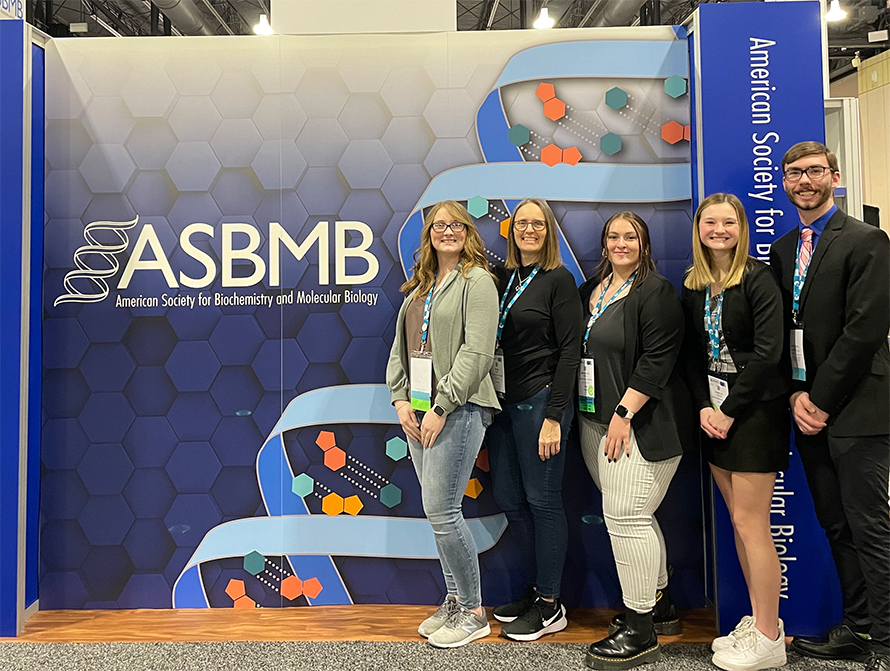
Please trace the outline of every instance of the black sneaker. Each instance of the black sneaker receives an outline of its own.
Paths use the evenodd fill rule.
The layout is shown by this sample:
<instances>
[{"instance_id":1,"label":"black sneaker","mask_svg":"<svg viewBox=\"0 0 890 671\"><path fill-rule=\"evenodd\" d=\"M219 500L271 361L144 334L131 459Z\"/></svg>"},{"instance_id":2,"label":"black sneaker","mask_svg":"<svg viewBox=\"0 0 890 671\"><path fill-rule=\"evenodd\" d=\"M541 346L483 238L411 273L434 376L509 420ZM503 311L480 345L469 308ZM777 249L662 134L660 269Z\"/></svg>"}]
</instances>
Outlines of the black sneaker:
<instances>
[{"instance_id":1,"label":"black sneaker","mask_svg":"<svg viewBox=\"0 0 890 671\"><path fill-rule=\"evenodd\" d=\"M536 590L531 585L519 599L510 603L494 608L493 613L494 617L499 621L505 623L511 622L528 610L534 602L537 597Z\"/></svg>"},{"instance_id":2,"label":"black sneaker","mask_svg":"<svg viewBox=\"0 0 890 671\"><path fill-rule=\"evenodd\" d=\"M501 634L510 639L520 641L534 641L545 635L557 632L566 628L567 624L566 612L564 607L557 598L551 603L538 597L526 612L501 628Z\"/></svg>"},{"instance_id":3,"label":"black sneaker","mask_svg":"<svg viewBox=\"0 0 890 671\"><path fill-rule=\"evenodd\" d=\"M682 630L682 625L678 618L675 607L666 588L663 590L659 589L656 593L656 602L653 612L653 621L656 634L665 636L681 634ZM619 613L610 621L608 629L610 635L616 632L626 623L626 613Z\"/></svg>"}]
</instances>

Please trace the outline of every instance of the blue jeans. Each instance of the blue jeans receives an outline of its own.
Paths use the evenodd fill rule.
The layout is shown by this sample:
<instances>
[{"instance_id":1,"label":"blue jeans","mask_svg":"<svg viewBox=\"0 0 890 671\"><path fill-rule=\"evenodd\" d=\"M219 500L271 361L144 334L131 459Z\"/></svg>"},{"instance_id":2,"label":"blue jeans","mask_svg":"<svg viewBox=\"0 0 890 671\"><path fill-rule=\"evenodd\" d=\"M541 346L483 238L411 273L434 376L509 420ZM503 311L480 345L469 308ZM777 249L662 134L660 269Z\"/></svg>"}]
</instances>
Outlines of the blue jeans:
<instances>
[{"instance_id":1,"label":"blue jeans","mask_svg":"<svg viewBox=\"0 0 890 671\"><path fill-rule=\"evenodd\" d=\"M468 403L457 408L447 416L444 427L430 448L424 449L421 444L408 438L410 453L421 487L424 512L432 527L448 593L457 596L460 605L471 610L481 605L481 592L478 556L476 546L462 513L462 501L487 428L491 422L492 409ZM418 421L422 421L423 413L417 413Z\"/></svg>"},{"instance_id":2,"label":"blue jeans","mask_svg":"<svg viewBox=\"0 0 890 671\"><path fill-rule=\"evenodd\" d=\"M560 422L561 440L559 453L544 461L539 458L538 441L549 398L550 388L546 387L532 397L516 404L505 405L488 430L486 439L495 499L509 521L509 528L517 545L528 581L534 580L539 596L550 599L560 596L561 578L566 555L568 531L562 500L562 488L566 443L574 411L570 402Z\"/></svg>"}]
</instances>

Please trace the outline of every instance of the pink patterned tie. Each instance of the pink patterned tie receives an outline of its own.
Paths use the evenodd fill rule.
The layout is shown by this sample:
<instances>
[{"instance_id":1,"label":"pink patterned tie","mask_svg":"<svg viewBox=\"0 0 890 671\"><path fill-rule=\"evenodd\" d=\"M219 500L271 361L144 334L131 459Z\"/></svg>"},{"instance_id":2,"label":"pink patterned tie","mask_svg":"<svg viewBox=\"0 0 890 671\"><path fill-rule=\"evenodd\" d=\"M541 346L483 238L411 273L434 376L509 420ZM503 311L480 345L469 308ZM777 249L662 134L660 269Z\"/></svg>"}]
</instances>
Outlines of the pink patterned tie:
<instances>
[{"instance_id":1,"label":"pink patterned tie","mask_svg":"<svg viewBox=\"0 0 890 671\"><path fill-rule=\"evenodd\" d=\"M798 260L798 273L799 277L804 278L805 274L812 255L813 247L813 229L806 227L801 230L801 243L800 252Z\"/></svg>"}]
</instances>

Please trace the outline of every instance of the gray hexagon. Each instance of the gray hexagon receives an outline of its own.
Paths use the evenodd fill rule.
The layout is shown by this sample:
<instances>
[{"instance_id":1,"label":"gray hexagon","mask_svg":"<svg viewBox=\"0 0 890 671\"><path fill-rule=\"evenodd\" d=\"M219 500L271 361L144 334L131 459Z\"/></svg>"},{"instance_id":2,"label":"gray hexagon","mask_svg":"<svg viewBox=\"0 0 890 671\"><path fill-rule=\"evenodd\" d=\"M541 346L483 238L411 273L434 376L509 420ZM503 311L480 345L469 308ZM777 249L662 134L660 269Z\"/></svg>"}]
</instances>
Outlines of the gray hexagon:
<instances>
[{"instance_id":1,"label":"gray hexagon","mask_svg":"<svg viewBox=\"0 0 890 671\"><path fill-rule=\"evenodd\" d=\"M380 91L381 95L394 116L418 116L422 114L435 90L435 87L428 74L423 68L398 68L392 70Z\"/></svg>"},{"instance_id":2,"label":"gray hexagon","mask_svg":"<svg viewBox=\"0 0 890 671\"><path fill-rule=\"evenodd\" d=\"M45 145L44 154L52 169L60 170L73 169L79 166L93 142L79 120L60 119L58 120L48 119L46 123L46 133L48 137L64 138L64 141L47 142Z\"/></svg>"},{"instance_id":3,"label":"gray hexagon","mask_svg":"<svg viewBox=\"0 0 890 671\"><path fill-rule=\"evenodd\" d=\"M396 117L392 119L382 138L383 144L392 160L398 164L415 164L420 163L425 159L433 144L436 137L423 118L419 117Z\"/></svg>"},{"instance_id":4,"label":"gray hexagon","mask_svg":"<svg viewBox=\"0 0 890 671\"><path fill-rule=\"evenodd\" d=\"M180 95L188 96L209 95L213 89L221 75L222 71L218 64L212 59L206 57L206 52L203 51L196 53L188 53L178 52L181 57L167 65L165 69L173 84Z\"/></svg>"},{"instance_id":5,"label":"gray hexagon","mask_svg":"<svg viewBox=\"0 0 890 671\"><path fill-rule=\"evenodd\" d=\"M439 89L434 92L424 111L423 115L438 138L446 138L465 137L472 129L475 118L475 104L464 89Z\"/></svg>"},{"instance_id":6,"label":"gray hexagon","mask_svg":"<svg viewBox=\"0 0 890 671\"><path fill-rule=\"evenodd\" d=\"M121 193L137 168L123 146L119 144L104 144L91 147L79 168L87 183L93 193Z\"/></svg>"},{"instance_id":7,"label":"gray hexagon","mask_svg":"<svg viewBox=\"0 0 890 671\"><path fill-rule=\"evenodd\" d=\"M423 192L429 184L430 177L423 165L394 165L382 187L382 192L393 210L400 212L409 212L413 210Z\"/></svg>"},{"instance_id":8,"label":"gray hexagon","mask_svg":"<svg viewBox=\"0 0 890 671\"><path fill-rule=\"evenodd\" d=\"M222 164L225 168L246 167L250 166L263 143L263 139L252 120L248 119L226 119L220 125L211 142L211 146Z\"/></svg>"},{"instance_id":9,"label":"gray hexagon","mask_svg":"<svg viewBox=\"0 0 890 671\"><path fill-rule=\"evenodd\" d=\"M474 164L478 162L477 152L466 139L446 138L440 138L435 141L432 148L423 163L432 178L444 171L458 166Z\"/></svg>"},{"instance_id":10,"label":"gray hexagon","mask_svg":"<svg viewBox=\"0 0 890 671\"><path fill-rule=\"evenodd\" d=\"M166 169L177 188L181 191L208 191L221 166L207 142L181 142L174 150L166 165Z\"/></svg>"},{"instance_id":11,"label":"gray hexagon","mask_svg":"<svg viewBox=\"0 0 890 671\"><path fill-rule=\"evenodd\" d=\"M121 90L121 96L133 115L137 117L164 117L178 94L171 80L163 70L155 66L148 67L144 66L131 70L129 77Z\"/></svg>"},{"instance_id":12,"label":"gray hexagon","mask_svg":"<svg viewBox=\"0 0 890 671\"><path fill-rule=\"evenodd\" d=\"M345 201L347 196L348 186L337 168L321 168L309 167L306 172L297 189L297 193L303 206L310 215L333 215L337 214Z\"/></svg>"},{"instance_id":13,"label":"gray hexagon","mask_svg":"<svg viewBox=\"0 0 890 671\"><path fill-rule=\"evenodd\" d=\"M361 221L367 223L375 230L380 230L389 221L393 214L391 209L381 192L377 190L353 190L340 210L340 214L343 220L350 221Z\"/></svg>"},{"instance_id":14,"label":"gray hexagon","mask_svg":"<svg viewBox=\"0 0 890 671\"><path fill-rule=\"evenodd\" d=\"M380 139L385 131L391 119L391 115L379 95L372 93L366 94L352 94L338 117L340 124L351 140Z\"/></svg>"},{"instance_id":15,"label":"gray hexagon","mask_svg":"<svg viewBox=\"0 0 890 671\"><path fill-rule=\"evenodd\" d=\"M91 101L82 118L84 126L95 143L114 143L123 144L135 124L135 120L121 98L113 97L95 97Z\"/></svg>"},{"instance_id":16,"label":"gray hexagon","mask_svg":"<svg viewBox=\"0 0 890 671\"><path fill-rule=\"evenodd\" d=\"M310 119L306 124L297 139L296 143L308 165L312 167L332 167L337 165L349 143L349 139L336 119Z\"/></svg>"},{"instance_id":17,"label":"gray hexagon","mask_svg":"<svg viewBox=\"0 0 890 671\"><path fill-rule=\"evenodd\" d=\"M135 211L142 217L147 216L157 216L166 217L179 195L172 181L167 173L163 171L141 171L137 175L126 194Z\"/></svg>"},{"instance_id":18,"label":"gray hexagon","mask_svg":"<svg viewBox=\"0 0 890 671\"><path fill-rule=\"evenodd\" d=\"M253 121L262 136L266 140L288 139L292 141L296 139L307 120L307 116L293 94L266 94L253 115Z\"/></svg>"},{"instance_id":19,"label":"gray hexagon","mask_svg":"<svg viewBox=\"0 0 890 671\"><path fill-rule=\"evenodd\" d=\"M62 219L66 218L79 219L90 202L92 195L88 186L80 172L76 170L52 170L45 180L45 189L46 197L45 208L50 217Z\"/></svg>"},{"instance_id":20,"label":"gray hexagon","mask_svg":"<svg viewBox=\"0 0 890 671\"><path fill-rule=\"evenodd\" d=\"M295 188L300 178L306 170L307 165L305 160L292 140L271 140L264 142L253 161L251 166L265 189L270 190L282 189L291 190Z\"/></svg>"},{"instance_id":21,"label":"gray hexagon","mask_svg":"<svg viewBox=\"0 0 890 671\"><path fill-rule=\"evenodd\" d=\"M380 188L393 165L392 161L380 141L376 140L358 140L350 143L339 163L340 169L352 189L372 188Z\"/></svg>"},{"instance_id":22,"label":"gray hexagon","mask_svg":"<svg viewBox=\"0 0 890 671\"><path fill-rule=\"evenodd\" d=\"M349 97L349 93L342 81L337 70L333 68L310 68L305 72L297 91L297 97L301 105L310 118L333 118L338 116Z\"/></svg>"},{"instance_id":23,"label":"gray hexagon","mask_svg":"<svg viewBox=\"0 0 890 671\"><path fill-rule=\"evenodd\" d=\"M126 149L140 170L162 170L177 144L177 138L166 121L162 119L142 119L137 121L125 144Z\"/></svg>"},{"instance_id":24,"label":"gray hexagon","mask_svg":"<svg viewBox=\"0 0 890 671\"><path fill-rule=\"evenodd\" d=\"M47 119L72 119L79 118L92 98L92 92L78 72L73 72L64 67L47 67L45 75L45 85L47 91L52 91L52 95L45 96L45 114Z\"/></svg>"},{"instance_id":25,"label":"gray hexagon","mask_svg":"<svg viewBox=\"0 0 890 671\"><path fill-rule=\"evenodd\" d=\"M252 171L245 169L223 169L212 190L212 196L224 216L251 216L259 205L262 199L263 188Z\"/></svg>"},{"instance_id":26,"label":"gray hexagon","mask_svg":"<svg viewBox=\"0 0 890 671\"><path fill-rule=\"evenodd\" d=\"M84 80L95 96L118 96L125 82L130 71L130 67L121 67L120 59L110 58L108 53L103 49L96 49L95 51L91 51L80 68Z\"/></svg>"},{"instance_id":27,"label":"gray hexagon","mask_svg":"<svg viewBox=\"0 0 890 671\"><path fill-rule=\"evenodd\" d=\"M235 71L233 72L224 72L211 93L211 97L213 101L223 118L249 118L253 115L264 95L262 90L251 72Z\"/></svg>"},{"instance_id":28,"label":"gray hexagon","mask_svg":"<svg viewBox=\"0 0 890 671\"><path fill-rule=\"evenodd\" d=\"M168 121L175 134L181 142L210 141L220 124L222 119L212 100L205 96L182 96L177 102L169 116Z\"/></svg>"}]
</instances>

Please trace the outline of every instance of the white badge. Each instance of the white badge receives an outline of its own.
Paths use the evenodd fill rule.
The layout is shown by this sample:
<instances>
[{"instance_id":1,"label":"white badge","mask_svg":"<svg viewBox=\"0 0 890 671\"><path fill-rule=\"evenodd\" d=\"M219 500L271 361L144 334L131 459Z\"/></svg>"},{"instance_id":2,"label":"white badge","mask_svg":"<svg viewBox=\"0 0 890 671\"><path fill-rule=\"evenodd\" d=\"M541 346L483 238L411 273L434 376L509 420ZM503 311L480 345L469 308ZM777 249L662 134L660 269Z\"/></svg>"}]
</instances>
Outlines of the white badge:
<instances>
[{"instance_id":1,"label":"white badge","mask_svg":"<svg viewBox=\"0 0 890 671\"><path fill-rule=\"evenodd\" d=\"M729 394L729 385L726 381L712 375L708 375L708 380L710 401L715 409L719 409Z\"/></svg>"},{"instance_id":2,"label":"white badge","mask_svg":"<svg viewBox=\"0 0 890 671\"><path fill-rule=\"evenodd\" d=\"M495 390L499 397L505 397L505 367L503 350L499 348L495 351L491 374L492 382L493 382Z\"/></svg>"},{"instance_id":3,"label":"white badge","mask_svg":"<svg viewBox=\"0 0 890 671\"><path fill-rule=\"evenodd\" d=\"M433 368L432 363L432 354L424 351L412 351L410 361L410 387L411 409L425 412L429 410L431 406Z\"/></svg>"},{"instance_id":4,"label":"white badge","mask_svg":"<svg viewBox=\"0 0 890 671\"><path fill-rule=\"evenodd\" d=\"M803 327L796 327L791 330L790 346L792 365L792 379L800 381L806 381L806 367L804 355L803 336Z\"/></svg>"},{"instance_id":5,"label":"white badge","mask_svg":"<svg viewBox=\"0 0 890 671\"><path fill-rule=\"evenodd\" d=\"M590 357L582 357L578 375L579 410L583 412L591 413L595 412L595 393L594 360Z\"/></svg>"}]
</instances>

